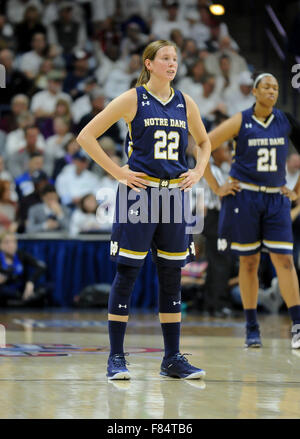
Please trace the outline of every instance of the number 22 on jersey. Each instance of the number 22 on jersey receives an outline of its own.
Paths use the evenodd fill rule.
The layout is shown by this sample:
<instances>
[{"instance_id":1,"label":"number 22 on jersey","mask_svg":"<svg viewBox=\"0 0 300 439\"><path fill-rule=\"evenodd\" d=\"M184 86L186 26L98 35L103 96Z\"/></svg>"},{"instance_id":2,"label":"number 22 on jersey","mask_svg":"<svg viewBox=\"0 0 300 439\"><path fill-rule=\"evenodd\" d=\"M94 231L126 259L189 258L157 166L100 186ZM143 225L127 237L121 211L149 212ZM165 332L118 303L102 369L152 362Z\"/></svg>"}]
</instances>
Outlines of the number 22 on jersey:
<instances>
[{"instance_id":1,"label":"number 22 on jersey","mask_svg":"<svg viewBox=\"0 0 300 439\"><path fill-rule=\"evenodd\" d=\"M180 134L176 131L171 131L168 133L164 130L156 130L154 134L154 139L158 140L154 145L154 158L157 159L178 160L178 150L180 138Z\"/></svg>"}]
</instances>

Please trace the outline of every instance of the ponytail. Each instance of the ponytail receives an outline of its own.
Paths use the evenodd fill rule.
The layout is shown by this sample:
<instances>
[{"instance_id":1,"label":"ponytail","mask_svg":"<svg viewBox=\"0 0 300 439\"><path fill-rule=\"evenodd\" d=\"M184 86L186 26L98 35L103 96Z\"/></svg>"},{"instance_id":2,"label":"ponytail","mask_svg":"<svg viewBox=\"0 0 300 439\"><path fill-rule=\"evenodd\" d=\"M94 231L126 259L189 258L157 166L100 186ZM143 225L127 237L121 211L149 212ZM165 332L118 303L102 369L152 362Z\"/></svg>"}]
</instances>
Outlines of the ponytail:
<instances>
[{"instance_id":1,"label":"ponytail","mask_svg":"<svg viewBox=\"0 0 300 439\"><path fill-rule=\"evenodd\" d=\"M145 65L144 65L140 74L138 78L136 83L136 87L140 86L148 82L150 78L150 73L146 67Z\"/></svg>"}]
</instances>

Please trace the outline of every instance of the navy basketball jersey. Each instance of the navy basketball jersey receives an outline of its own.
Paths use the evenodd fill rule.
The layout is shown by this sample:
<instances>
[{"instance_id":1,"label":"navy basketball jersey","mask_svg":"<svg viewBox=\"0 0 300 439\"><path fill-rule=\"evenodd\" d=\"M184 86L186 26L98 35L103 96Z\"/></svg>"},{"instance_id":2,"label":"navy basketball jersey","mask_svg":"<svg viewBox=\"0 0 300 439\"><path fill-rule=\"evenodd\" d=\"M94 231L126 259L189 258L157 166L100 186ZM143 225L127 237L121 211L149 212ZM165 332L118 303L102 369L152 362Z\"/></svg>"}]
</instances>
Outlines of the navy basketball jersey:
<instances>
[{"instance_id":1,"label":"navy basketball jersey","mask_svg":"<svg viewBox=\"0 0 300 439\"><path fill-rule=\"evenodd\" d=\"M281 186L285 184L285 168L288 151L288 136L291 129L291 126L285 114L281 111L274 108L272 113L265 122L260 121L254 116L252 107L242 112L242 121L239 133L237 137L233 153L233 162L230 173L231 176L241 181L259 185L275 187Z\"/></svg>"},{"instance_id":2,"label":"navy basketball jersey","mask_svg":"<svg viewBox=\"0 0 300 439\"><path fill-rule=\"evenodd\" d=\"M137 113L133 120L128 126L129 131L127 135L125 144L128 157L128 164L131 170L136 171L143 172L152 177L173 179L178 178L180 174L188 170L186 159L186 150L188 143L188 128L185 99L180 91L172 89L172 93L168 101L164 102L150 92L145 85L136 88L137 96Z\"/></svg>"}]
</instances>

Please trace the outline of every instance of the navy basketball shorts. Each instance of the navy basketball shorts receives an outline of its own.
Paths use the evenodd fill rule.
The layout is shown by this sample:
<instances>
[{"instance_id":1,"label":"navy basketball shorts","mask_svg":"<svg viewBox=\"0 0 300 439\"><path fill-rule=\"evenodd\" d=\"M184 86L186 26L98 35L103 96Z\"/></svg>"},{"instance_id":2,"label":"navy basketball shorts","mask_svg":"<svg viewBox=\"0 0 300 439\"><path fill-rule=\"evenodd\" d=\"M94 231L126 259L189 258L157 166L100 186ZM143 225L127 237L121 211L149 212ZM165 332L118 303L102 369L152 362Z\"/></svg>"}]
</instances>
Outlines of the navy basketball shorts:
<instances>
[{"instance_id":1,"label":"navy basketball shorts","mask_svg":"<svg viewBox=\"0 0 300 439\"><path fill-rule=\"evenodd\" d=\"M291 208L291 203L289 199L280 193L274 193L256 192L243 189L234 196L230 195L223 198L222 203L219 220L218 233L218 250L222 252L230 250L239 255L249 255L257 253L263 248L267 249L269 252L287 254L293 254L293 242L292 225L290 212Z\"/></svg>"},{"instance_id":2,"label":"navy basketball shorts","mask_svg":"<svg viewBox=\"0 0 300 439\"><path fill-rule=\"evenodd\" d=\"M118 263L134 266L142 266L149 250L151 250L153 261L164 265L182 267L195 259L195 248L192 234L186 232L191 224L191 213L185 204L187 195L177 187L173 189L148 187L137 193L124 184L119 184L116 200L116 205L110 245L110 255L112 260Z\"/></svg>"}]
</instances>

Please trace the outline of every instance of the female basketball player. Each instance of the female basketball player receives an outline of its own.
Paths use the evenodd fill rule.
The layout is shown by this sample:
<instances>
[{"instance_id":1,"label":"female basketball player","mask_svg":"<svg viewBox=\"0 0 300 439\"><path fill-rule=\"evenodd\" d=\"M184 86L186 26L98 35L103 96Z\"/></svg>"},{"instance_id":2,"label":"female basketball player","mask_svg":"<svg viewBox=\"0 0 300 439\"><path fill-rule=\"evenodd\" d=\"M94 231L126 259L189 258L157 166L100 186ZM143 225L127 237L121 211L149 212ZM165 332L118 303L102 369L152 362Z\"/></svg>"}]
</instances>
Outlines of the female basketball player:
<instances>
[{"instance_id":1,"label":"female basketball player","mask_svg":"<svg viewBox=\"0 0 300 439\"><path fill-rule=\"evenodd\" d=\"M159 282L159 314L164 340L165 354L161 367L161 375L189 379L200 378L205 375L204 371L189 364L187 360L179 351L179 345L181 314L181 267L193 258L194 246L190 235L185 233L186 224L184 220L179 223L175 221L174 216L182 206L184 190L192 187L202 177L210 155L210 143L196 104L190 97L172 88L170 84L175 77L178 65L175 43L163 40L149 43L143 54L143 68L135 89L131 89L115 99L82 130L77 139L80 144L97 163L123 184L119 185L116 214L111 237L111 257L117 264L117 273L113 283L108 306L108 324L111 350L108 362L107 375L109 379L129 379L123 348L123 343L129 311L130 296L139 271L150 248L157 267ZM126 141L126 147L129 160L127 165L121 168L106 155L96 140L101 135L113 124L122 117L128 125L129 131ZM155 197L153 190L168 193L171 188L174 194L169 222L151 221L150 216L155 213L151 203ZM194 169L187 169L185 154L188 141L188 132L190 132L198 145L197 163ZM126 202L126 221L120 219ZM130 188L139 192L139 201L133 200L135 194ZM148 214L149 205L149 221L140 219L143 215ZM158 217L162 215L162 202L158 211Z\"/></svg>"},{"instance_id":2,"label":"female basketball player","mask_svg":"<svg viewBox=\"0 0 300 439\"><path fill-rule=\"evenodd\" d=\"M288 308L293 324L292 348L300 348L300 334L295 325L300 325L300 309L299 286L292 255L293 241L290 211L290 201L300 196L300 182L292 192L285 187L285 167L288 150L288 136L296 146L300 147L300 126L292 116L274 108L278 97L278 82L271 73L263 73L254 78L253 93L256 99L254 106L233 116L209 133L213 151L226 140L235 139L233 162L230 174L235 186L236 195L228 195L223 198L219 224L219 251L225 251L230 249L238 253L240 261L239 276L239 283L246 320L246 347L260 347L261 343L259 327L256 314L258 291L258 270L261 248L265 247L269 252L277 273L281 293ZM223 195L221 191L208 166L205 172L205 177L214 191Z\"/></svg>"}]
</instances>

